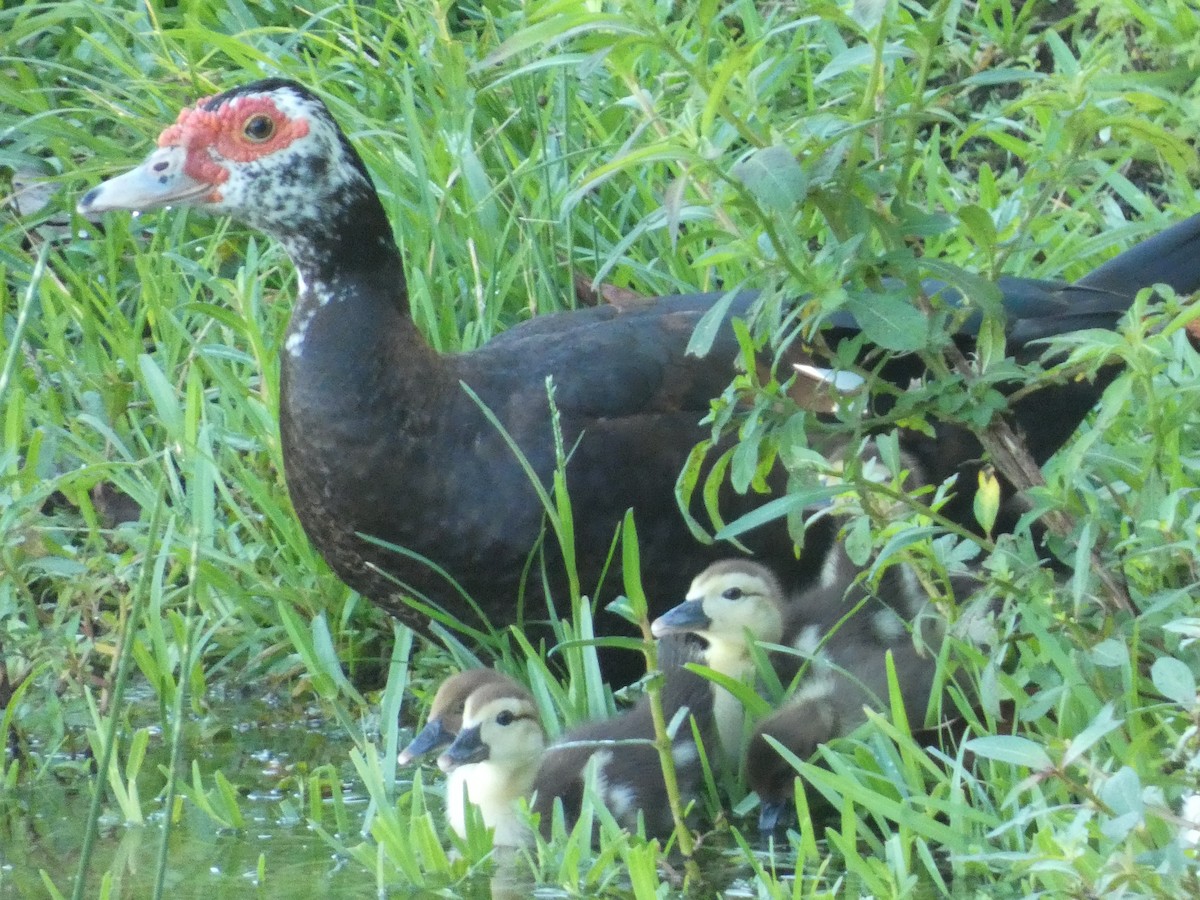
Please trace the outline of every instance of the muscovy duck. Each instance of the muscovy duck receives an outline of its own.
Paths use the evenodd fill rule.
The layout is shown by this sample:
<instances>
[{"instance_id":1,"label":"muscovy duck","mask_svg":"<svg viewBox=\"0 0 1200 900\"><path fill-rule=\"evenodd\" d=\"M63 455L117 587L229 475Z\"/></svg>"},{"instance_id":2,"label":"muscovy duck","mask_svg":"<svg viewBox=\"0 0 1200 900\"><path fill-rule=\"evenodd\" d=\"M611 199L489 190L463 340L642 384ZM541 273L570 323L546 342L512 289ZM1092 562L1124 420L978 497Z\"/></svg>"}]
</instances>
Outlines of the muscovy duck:
<instances>
[{"instance_id":1,"label":"muscovy duck","mask_svg":"<svg viewBox=\"0 0 1200 900\"><path fill-rule=\"evenodd\" d=\"M740 682L752 684L756 675L756 665L751 651L754 643L787 644L797 635L801 623L790 614L799 609L788 598L780 581L767 566L750 560L731 559L716 562L694 578L685 600L652 622L652 633L657 638L689 634L698 635L705 643L702 660L707 667L722 675ZM727 763L735 767L742 757L745 714L741 701L713 681L711 688L716 732ZM786 663L795 657L786 657L781 660Z\"/></svg>"},{"instance_id":2,"label":"muscovy duck","mask_svg":"<svg viewBox=\"0 0 1200 900\"><path fill-rule=\"evenodd\" d=\"M492 683L476 689L467 698L462 727L455 739L438 758L439 767L448 772L446 804L447 818L451 828L460 837L465 838L469 805L476 806L485 826L493 830L494 844L499 847L517 847L531 844L532 835L517 808L517 802L531 795L547 741L534 699L524 687L513 682L509 684Z\"/></svg>"},{"instance_id":3,"label":"muscovy duck","mask_svg":"<svg viewBox=\"0 0 1200 900\"><path fill-rule=\"evenodd\" d=\"M296 265L299 292L282 350L280 424L286 479L295 509L310 539L342 579L417 629L428 623L404 598L421 597L467 625L478 625L475 609L447 579L452 579L495 625L514 621L529 555L542 533L543 507L507 442L463 387L468 386L509 433L545 485L556 463L545 381L552 377L565 445L572 450L566 480L577 513L575 540L580 581L587 592L601 579L615 527L632 506L638 522L644 583L656 613L685 590L691 575L730 552L695 540L680 514L673 489L690 450L707 433L697 424L734 374L735 343L731 328L723 328L705 359L684 353L694 326L721 294L688 295L542 316L512 328L474 352L443 356L432 350L411 320L403 264L388 221L363 162L318 97L297 83L273 78L230 90L184 109L142 166L93 188L79 202L80 214L186 205L237 219L280 240ZM1038 354L1029 340L1087 326L1113 327L1140 287L1164 281L1182 293L1200 288L1200 217L1193 217L1111 260L1075 284L1006 277L1000 283L1009 313L1009 348L1023 358ZM1068 438L1107 382L1069 383L1026 399L1014 412L1039 464ZM782 521L743 537L750 549L787 579L789 589L811 582L833 537L828 528L813 529L799 564ZM978 444L955 431L952 451L926 440L913 449L933 481L976 464ZM765 498L728 493L721 499L727 522L761 504ZM883 373L901 386L923 371L915 356L892 361ZM825 335L831 344L858 332L852 318L833 318ZM560 603L566 582L551 558L549 584ZM536 618L540 580L533 577L525 607ZM755 297L747 293L732 304L730 316L743 315ZM970 523L970 480L964 483L961 517ZM363 534L408 549L412 557L381 548ZM619 564L609 570L610 594L620 589Z\"/></svg>"}]
</instances>

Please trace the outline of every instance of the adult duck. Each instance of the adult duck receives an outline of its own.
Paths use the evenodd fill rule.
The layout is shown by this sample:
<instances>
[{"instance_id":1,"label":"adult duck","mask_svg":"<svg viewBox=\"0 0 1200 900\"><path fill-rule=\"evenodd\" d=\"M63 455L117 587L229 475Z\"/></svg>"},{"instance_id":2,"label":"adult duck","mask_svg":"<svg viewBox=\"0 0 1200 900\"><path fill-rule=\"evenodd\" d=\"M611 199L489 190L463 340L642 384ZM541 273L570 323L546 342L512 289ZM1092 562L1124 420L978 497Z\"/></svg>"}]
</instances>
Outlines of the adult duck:
<instances>
[{"instance_id":1,"label":"adult duck","mask_svg":"<svg viewBox=\"0 0 1200 900\"><path fill-rule=\"evenodd\" d=\"M682 595L690 576L729 551L696 541L676 506L675 483L691 449L706 433L697 423L733 375L737 347L731 328L721 328L707 358L684 353L695 324L721 295L688 295L537 317L470 353L443 356L432 350L411 319L401 255L367 169L320 99L298 83L270 78L230 90L185 109L141 166L89 190L79 204L80 214L186 206L237 219L280 240L297 269L298 295L281 352L280 427L287 483L298 517L313 543L343 580L416 628L428 622L407 600L415 596L474 626L479 621L467 595L495 625L514 621L531 551L542 535L543 508L527 474L480 404L493 412L543 485L550 485L556 454L545 384L552 379L566 447L573 448L566 472L570 496L580 515L574 536L581 584L590 590L605 572L614 529L631 506L637 517L647 594L655 602ZM1200 217L1194 217L1122 254L1072 285L1014 277L999 282L1009 314L1008 348L1023 360L1042 352L1029 341L1081 327L1113 327L1139 288L1163 281L1183 293L1200 287ZM1013 409L1040 463L1068 438L1107 382L1103 378L1044 390ZM743 538L757 556L773 565L792 589L813 580L833 534L820 528L807 537L805 560L797 564L785 526L778 520ZM977 466L979 447L956 431L952 451L918 438L923 464L933 480ZM882 374L903 386L923 369L914 356L884 365ZM852 318L832 318L825 337L831 345L859 332ZM731 493L722 499L727 521L764 501ZM561 600L567 583L553 557L547 569L552 595ZM963 480L961 516L969 524L971 479ZM753 295L735 300L729 315L745 314ZM958 337L969 348L977 325L968 321ZM608 569L610 592L620 589L619 564ZM364 535L406 548L404 554L382 548ZM535 578L525 606L538 610Z\"/></svg>"}]
</instances>

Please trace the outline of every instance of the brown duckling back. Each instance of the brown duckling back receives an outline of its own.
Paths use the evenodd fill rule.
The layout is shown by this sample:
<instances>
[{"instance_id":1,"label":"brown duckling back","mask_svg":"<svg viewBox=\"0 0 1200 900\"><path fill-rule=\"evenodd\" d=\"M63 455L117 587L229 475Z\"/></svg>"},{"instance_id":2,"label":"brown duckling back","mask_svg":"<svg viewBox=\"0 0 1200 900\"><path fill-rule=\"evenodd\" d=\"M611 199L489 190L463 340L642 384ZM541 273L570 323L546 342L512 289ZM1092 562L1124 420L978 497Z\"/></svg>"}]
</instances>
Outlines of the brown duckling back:
<instances>
[{"instance_id":1,"label":"brown duckling back","mask_svg":"<svg viewBox=\"0 0 1200 900\"><path fill-rule=\"evenodd\" d=\"M654 728L649 697L643 696L627 711L612 718L590 722L570 730L548 748L536 780L536 796L532 808L541 815L542 832L549 834L555 801L560 799L568 828L580 815L590 763L595 773L595 785L599 798L624 828L635 829L640 814L648 836L667 836L674 827L657 749L653 746ZM698 733L705 753L710 755L716 745L710 682L683 667L685 663L700 661L698 650L683 638L673 637L659 641L659 667L663 674L661 701L666 722L670 725L682 709L689 711L673 735L673 757L678 787L685 804L698 795L703 781L702 757L693 733Z\"/></svg>"}]
</instances>

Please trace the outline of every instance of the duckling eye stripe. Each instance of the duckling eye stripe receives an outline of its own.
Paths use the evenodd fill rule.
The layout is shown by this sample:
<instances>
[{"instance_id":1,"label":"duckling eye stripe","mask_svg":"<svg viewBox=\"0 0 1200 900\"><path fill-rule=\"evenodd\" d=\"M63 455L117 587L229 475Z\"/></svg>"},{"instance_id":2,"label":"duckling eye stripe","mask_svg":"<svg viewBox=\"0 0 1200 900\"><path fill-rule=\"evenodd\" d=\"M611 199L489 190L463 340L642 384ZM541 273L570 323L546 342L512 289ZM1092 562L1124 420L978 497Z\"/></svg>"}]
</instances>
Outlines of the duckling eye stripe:
<instances>
[{"instance_id":1,"label":"duckling eye stripe","mask_svg":"<svg viewBox=\"0 0 1200 900\"><path fill-rule=\"evenodd\" d=\"M500 722L500 717L505 715L503 712L494 718L500 724L506 726L510 725L518 721L529 721L537 719L534 715L526 713L508 713L507 717L504 722Z\"/></svg>"}]
</instances>

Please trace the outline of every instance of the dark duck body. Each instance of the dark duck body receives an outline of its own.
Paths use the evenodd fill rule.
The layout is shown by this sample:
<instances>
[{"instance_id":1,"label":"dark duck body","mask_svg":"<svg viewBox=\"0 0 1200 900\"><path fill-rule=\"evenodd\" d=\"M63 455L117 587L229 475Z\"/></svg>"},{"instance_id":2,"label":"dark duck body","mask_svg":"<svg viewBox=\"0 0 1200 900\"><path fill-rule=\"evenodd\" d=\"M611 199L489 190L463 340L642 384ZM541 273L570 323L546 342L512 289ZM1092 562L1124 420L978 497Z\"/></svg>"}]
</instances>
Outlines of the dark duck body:
<instances>
[{"instance_id":1,"label":"dark duck body","mask_svg":"<svg viewBox=\"0 0 1200 900\"><path fill-rule=\"evenodd\" d=\"M707 433L697 424L732 377L737 349L731 328L722 329L706 359L688 357L684 350L694 326L719 295L692 295L543 316L518 326L470 354L439 355L412 323L400 254L366 168L319 99L296 83L274 79L239 87L184 110L143 165L88 192L78 206L82 214L186 205L234 217L281 240L298 271L299 292L282 352L280 424L287 482L297 514L313 543L343 580L408 623L423 629L428 620L401 599L410 592L467 625L479 625L473 609L446 578L454 580L496 625L513 621L529 553L541 534L543 515L536 493L507 444L461 385L468 385L493 412L548 486L554 467L554 444L545 381L552 377L566 446L574 449L566 473L574 509L580 581L586 593L594 588L606 563L614 529L630 506L637 516L646 591L659 612L686 589L690 575L729 552L694 540L677 507L673 487L691 449ZM1018 355L1036 353L1024 341L1084 326L1112 327L1139 287L1163 281L1186 293L1200 284L1200 218L1192 218L1121 255L1075 285L1007 278L1001 285L1011 312L1009 345ZM1040 462L1066 440L1099 395L1101 384L1073 384L1042 393L1016 412ZM833 536L825 526L807 537L805 562L797 563L783 522L775 522L745 539L756 556L771 563L792 589L813 581ZM973 464L979 449L968 440L962 453L927 442L922 462L935 478ZM914 356L890 362L883 373L900 386L922 371ZM722 511L728 521L764 501L727 492ZM832 343L858 331L852 319L839 318L827 333ZM552 557L550 588L561 603L566 583ZM540 579L533 577L526 608L539 618ZM408 549L413 557L377 546L361 534ZM755 298L739 296L729 314L742 315ZM610 592L620 589L619 564L609 574ZM970 346L972 324L959 337Z\"/></svg>"}]
</instances>

